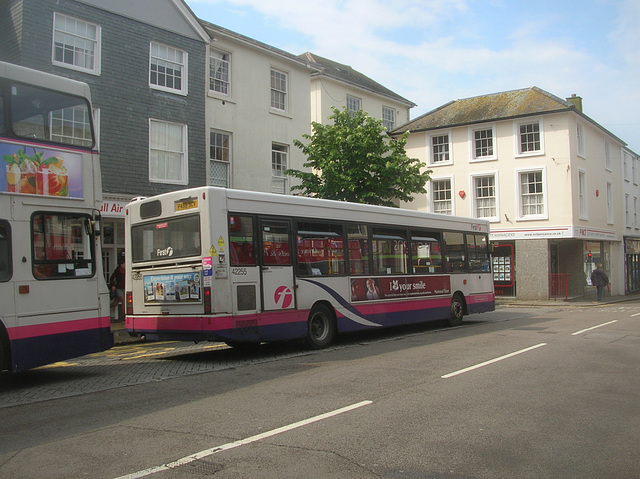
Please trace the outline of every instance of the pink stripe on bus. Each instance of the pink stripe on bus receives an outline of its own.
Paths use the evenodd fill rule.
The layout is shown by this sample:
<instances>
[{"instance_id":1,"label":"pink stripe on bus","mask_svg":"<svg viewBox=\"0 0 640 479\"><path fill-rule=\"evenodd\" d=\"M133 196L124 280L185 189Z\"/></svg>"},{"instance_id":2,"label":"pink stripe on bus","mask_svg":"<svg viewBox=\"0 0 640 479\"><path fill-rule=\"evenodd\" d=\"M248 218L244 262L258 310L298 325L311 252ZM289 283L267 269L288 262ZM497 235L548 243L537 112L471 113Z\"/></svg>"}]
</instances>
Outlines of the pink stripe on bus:
<instances>
[{"instance_id":1,"label":"pink stripe on bus","mask_svg":"<svg viewBox=\"0 0 640 479\"><path fill-rule=\"evenodd\" d=\"M59 334L110 327L110 319L108 315L103 317L95 317L75 320L47 323L25 326L20 326L8 328L7 332L11 341L38 337Z\"/></svg>"}]
</instances>

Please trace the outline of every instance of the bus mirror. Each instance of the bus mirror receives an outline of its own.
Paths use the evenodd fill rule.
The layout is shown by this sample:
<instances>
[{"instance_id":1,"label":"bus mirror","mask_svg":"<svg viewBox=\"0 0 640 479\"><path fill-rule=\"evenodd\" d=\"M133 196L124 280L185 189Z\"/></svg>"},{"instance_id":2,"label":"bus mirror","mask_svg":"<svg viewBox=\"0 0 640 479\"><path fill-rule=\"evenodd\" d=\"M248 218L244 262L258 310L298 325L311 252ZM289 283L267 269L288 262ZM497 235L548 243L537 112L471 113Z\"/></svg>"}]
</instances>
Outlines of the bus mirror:
<instances>
[{"instance_id":1,"label":"bus mirror","mask_svg":"<svg viewBox=\"0 0 640 479\"><path fill-rule=\"evenodd\" d=\"M93 231L96 237L99 237L101 234L101 224L102 220L101 215L98 211L94 218L91 222L93 227Z\"/></svg>"},{"instance_id":2,"label":"bus mirror","mask_svg":"<svg viewBox=\"0 0 640 479\"><path fill-rule=\"evenodd\" d=\"M94 221L90 219L86 218L84 221L84 227L85 233L87 236L91 236L93 232L93 227Z\"/></svg>"},{"instance_id":3,"label":"bus mirror","mask_svg":"<svg viewBox=\"0 0 640 479\"><path fill-rule=\"evenodd\" d=\"M100 219L99 217L95 219L85 219L84 224L85 233L90 237L93 233L96 237L100 236L101 231L100 228Z\"/></svg>"}]
</instances>

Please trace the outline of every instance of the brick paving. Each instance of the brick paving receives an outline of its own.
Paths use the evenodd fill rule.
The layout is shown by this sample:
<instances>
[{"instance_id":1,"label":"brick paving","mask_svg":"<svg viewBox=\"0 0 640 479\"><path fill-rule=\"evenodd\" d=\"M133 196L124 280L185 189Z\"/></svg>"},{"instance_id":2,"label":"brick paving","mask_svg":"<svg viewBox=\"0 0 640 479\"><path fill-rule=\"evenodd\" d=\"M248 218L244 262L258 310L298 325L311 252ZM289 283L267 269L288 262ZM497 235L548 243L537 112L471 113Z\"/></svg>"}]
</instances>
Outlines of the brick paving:
<instances>
[{"instance_id":1,"label":"brick paving","mask_svg":"<svg viewBox=\"0 0 640 479\"><path fill-rule=\"evenodd\" d=\"M277 349L272 346L264 346L252 354L242 354L220 343L201 343L197 344L181 342L148 343L136 342L115 347L105 352L93 354L14 375L7 373L0 374L0 409L25 404L74 396L155 381L222 370L314 353L299 346L289 345Z\"/></svg>"}]
</instances>

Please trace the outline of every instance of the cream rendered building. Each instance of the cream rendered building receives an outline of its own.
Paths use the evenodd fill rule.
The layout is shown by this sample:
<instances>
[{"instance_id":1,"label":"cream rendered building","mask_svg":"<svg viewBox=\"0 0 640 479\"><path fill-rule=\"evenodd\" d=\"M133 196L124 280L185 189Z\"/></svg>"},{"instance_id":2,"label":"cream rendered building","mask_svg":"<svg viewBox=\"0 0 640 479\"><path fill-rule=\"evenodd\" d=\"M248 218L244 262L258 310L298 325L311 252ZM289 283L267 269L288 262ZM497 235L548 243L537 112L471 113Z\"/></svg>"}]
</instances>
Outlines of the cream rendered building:
<instances>
[{"instance_id":1,"label":"cream rendered building","mask_svg":"<svg viewBox=\"0 0 640 479\"><path fill-rule=\"evenodd\" d=\"M388 131L408 122L410 118L410 109L416 105L347 65L342 64L308 52L299 57L322 67L319 71L311 72L311 79L310 97L311 105L311 120L318 123L327 124L333 112L331 107L346 108L351 111L363 110L368 113L371 117L382 120Z\"/></svg>"},{"instance_id":2,"label":"cream rendered building","mask_svg":"<svg viewBox=\"0 0 640 479\"><path fill-rule=\"evenodd\" d=\"M284 172L287 168L301 169L305 158L301 151L292 142L311 130L309 96L311 72L317 71L317 66L296 56L223 28L201 20L202 25L213 39L208 48L206 112L206 122L208 131L207 148L209 155L208 182L203 182L210 185L257 191L288 194L291 186Z\"/></svg>"},{"instance_id":3,"label":"cream rendered building","mask_svg":"<svg viewBox=\"0 0 640 479\"><path fill-rule=\"evenodd\" d=\"M409 120L409 109L416 105L349 67L309 53L296 56L219 26L200 20L203 27L212 40L208 46L206 107L207 145L209 160L207 185L285 194L290 194L291 179L283 173L288 168L301 170L306 158L293 143L296 139L304 141L303 134L311 134L311 121L328 123L332 106L364 110L373 117L382 120L389 131Z\"/></svg>"},{"instance_id":4,"label":"cream rendered building","mask_svg":"<svg viewBox=\"0 0 640 479\"><path fill-rule=\"evenodd\" d=\"M413 209L489 219L492 223L490 239L494 247L494 279L497 295L515 296L522 299L591 295L590 274L596 263L602 263L611 281L611 294L619 295L640 289L636 278L640 271L637 255L640 233L638 221L638 156L625 148L625 143L582 113L582 98L574 96L566 101L535 87L450 102L396 129L393 134L410 131L406 149L409 156L424 161L432 172L427 195L401 206Z\"/></svg>"}]
</instances>

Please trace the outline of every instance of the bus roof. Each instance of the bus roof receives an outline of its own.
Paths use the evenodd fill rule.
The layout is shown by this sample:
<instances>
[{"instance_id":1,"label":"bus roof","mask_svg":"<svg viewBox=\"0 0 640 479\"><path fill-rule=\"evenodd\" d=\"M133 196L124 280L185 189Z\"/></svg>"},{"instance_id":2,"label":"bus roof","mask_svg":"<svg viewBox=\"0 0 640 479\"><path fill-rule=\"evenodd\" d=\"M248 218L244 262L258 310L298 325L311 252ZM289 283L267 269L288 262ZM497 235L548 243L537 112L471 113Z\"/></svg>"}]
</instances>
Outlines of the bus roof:
<instances>
[{"instance_id":1,"label":"bus roof","mask_svg":"<svg viewBox=\"0 0 640 479\"><path fill-rule=\"evenodd\" d=\"M0 61L0 77L51 90L59 91L90 100L90 88L86 83L45 72L6 62Z\"/></svg>"},{"instance_id":2,"label":"bus roof","mask_svg":"<svg viewBox=\"0 0 640 479\"><path fill-rule=\"evenodd\" d=\"M267 215L285 215L315 219L360 221L371 223L409 225L415 220L415 226L425 227L427 223L431 226L444 229L456 229L473 230L489 233L489 220L418 211L406 209L304 197L206 186L176 191L134 201L127 206L134 207L138 204L170 197L174 200L205 196L209 202L215 198L226 202L226 208L231 212L253 213Z\"/></svg>"}]
</instances>

